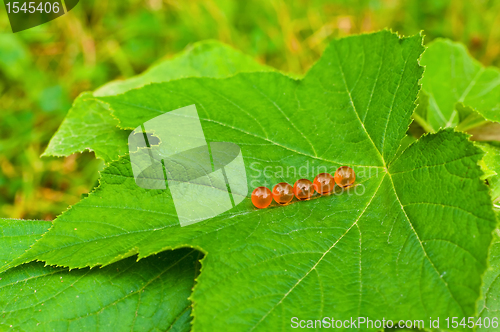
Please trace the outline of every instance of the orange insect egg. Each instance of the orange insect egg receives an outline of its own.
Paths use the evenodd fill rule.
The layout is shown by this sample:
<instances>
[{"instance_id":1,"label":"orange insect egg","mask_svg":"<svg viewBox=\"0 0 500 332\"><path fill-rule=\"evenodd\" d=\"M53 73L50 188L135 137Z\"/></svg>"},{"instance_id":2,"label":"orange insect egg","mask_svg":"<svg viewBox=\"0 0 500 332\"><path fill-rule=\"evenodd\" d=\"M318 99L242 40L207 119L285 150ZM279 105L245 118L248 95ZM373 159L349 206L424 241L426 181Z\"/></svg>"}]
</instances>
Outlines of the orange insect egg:
<instances>
[{"instance_id":1,"label":"orange insect egg","mask_svg":"<svg viewBox=\"0 0 500 332\"><path fill-rule=\"evenodd\" d=\"M295 196L300 200L307 200L311 198L314 193L314 189L312 183L307 179L300 179L295 182L295 183L293 187L293 191Z\"/></svg>"},{"instance_id":2,"label":"orange insect egg","mask_svg":"<svg viewBox=\"0 0 500 332\"><path fill-rule=\"evenodd\" d=\"M313 182L313 186L317 193L322 194L322 195L326 194L330 192L334 189L335 183L333 176L328 173L319 173L315 178Z\"/></svg>"},{"instance_id":3,"label":"orange insect egg","mask_svg":"<svg viewBox=\"0 0 500 332\"><path fill-rule=\"evenodd\" d=\"M340 186L341 187L345 187L349 186L353 184L355 180L355 173L353 169L347 166L342 166L337 169L335 173L334 177L336 184Z\"/></svg>"},{"instance_id":4,"label":"orange insect egg","mask_svg":"<svg viewBox=\"0 0 500 332\"><path fill-rule=\"evenodd\" d=\"M281 205L285 205L289 203L293 198L294 194L292 186L288 183L282 182L274 186L272 193L274 199L277 203Z\"/></svg>"},{"instance_id":5,"label":"orange insect egg","mask_svg":"<svg viewBox=\"0 0 500 332\"><path fill-rule=\"evenodd\" d=\"M251 197L252 203L253 203L255 207L260 208L258 209L266 208L271 204L272 200L272 195L270 190L266 187L262 186L263 187L258 187L252 192Z\"/></svg>"}]
</instances>

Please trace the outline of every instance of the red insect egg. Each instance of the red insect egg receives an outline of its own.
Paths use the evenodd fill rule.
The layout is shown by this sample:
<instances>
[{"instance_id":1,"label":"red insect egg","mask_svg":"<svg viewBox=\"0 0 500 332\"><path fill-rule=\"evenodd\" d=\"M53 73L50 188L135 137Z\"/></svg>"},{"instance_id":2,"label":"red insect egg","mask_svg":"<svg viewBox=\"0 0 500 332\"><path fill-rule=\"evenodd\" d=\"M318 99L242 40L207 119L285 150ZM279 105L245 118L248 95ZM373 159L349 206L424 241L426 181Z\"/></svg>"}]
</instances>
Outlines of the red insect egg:
<instances>
[{"instance_id":1,"label":"red insect egg","mask_svg":"<svg viewBox=\"0 0 500 332\"><path fill-rule=\"evenodd\" d=\"M289 203L293 198L294 194L292 186L288 183L282 182L274 186L272 193L272 195L274 199L277 203L281 205L285 205Z\"/></svg>"},{"instance_id":2,"label":"red insect egg","mask_svg":"<svg viewBox=\"0 0 500 332\"><path fill-rule=\"evenodd\" d=\"M337 169L335 173L334 177L336 184L340 186L341 187L347 187L353 184L355 180L355 173L353 169L347 166L342 166Z\"/></svg>"},{"instance_id":3,"label":"red insect egg","mask_svg":"<svg viewBox=\"0 0 500 332\"><path fill-rule=\"evenodd\" d=\"M293 191L298 200L307 200L311 198L314 193L314 191L313 184L307 179L300 179L295 182L295 183L293 187Z\"/></svg>"},{"instance_id":4,"label":"red insect egg","mask_svg":"<svg viewBox=\"0 0 500 332\"><path fill-rule=\"evenodd\" d=\"M273 198L270 190L266 187L262 186L263 187L258 187L252 192L251 196L251 200L254 206L260 209L265 208L267 208L271 203Z\"/></svg>"},{"instance_id":5,"label":"red insect egg","mask_svg":"<svg viewBox=\"0 0 500 332\"><path fill-rule=\"evenodd\" d=\"M330 192L334 189L335 183L334 177L328 173L319 173L315 178L313 182L313 186L316 191L317 192L322 195L326 194Z\"/></svg>"}]
</instances>

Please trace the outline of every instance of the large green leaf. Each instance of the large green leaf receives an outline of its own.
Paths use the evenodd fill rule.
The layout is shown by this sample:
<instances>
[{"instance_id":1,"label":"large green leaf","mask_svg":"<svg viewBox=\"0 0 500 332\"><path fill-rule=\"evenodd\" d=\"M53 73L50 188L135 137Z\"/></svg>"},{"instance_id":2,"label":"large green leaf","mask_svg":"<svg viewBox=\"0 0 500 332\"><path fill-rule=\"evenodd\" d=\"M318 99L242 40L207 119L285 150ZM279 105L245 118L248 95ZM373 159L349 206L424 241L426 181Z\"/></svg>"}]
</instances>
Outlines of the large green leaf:
<instances>
[{"instance_id":1,"label":"large green leaf","mask_svg":"<svg viewBox=\"0 0 500 332\"><path fill-rule=\"evenodd\" d=\"M196 104L207 142L223 141L240 144L247 167L248 182L251 187L284 181L292 183L300 177L313 178L323 167L332 172L340 165L349 165L357 171L357 185L346 192L280 207L255 210L248 198L234 208L214 218L181 228L168 190L147 190L136 186L128 156L113 162L102 173L100 187L57 219L51 229L19 261L39 260L73 268L108 264L136 254L142 258L171 248L194 247L208 253L203 262L203 269L192 297L194 301L194 330L224 330L230 323L232 330L273 330L289 328L291 316L317 320L324 316L346 319L361 316L373 319L420 319L473 316L487 259L491 235L496 223L487 187L480 179L482 173L477 163L483 152L469 142L466 135L449 130L426 136L398 153L400 142L405 136L418 92L418 82L423 72L417 61L423 49L420 36L406 38L384 31L334 41L304 79L297 81L277 73L248 73L221 80L193 78L146 86L119 96L102 98L111 108L123 128L133 128L158 115L191 104ZM288 171L305 167L307 174Z\"/></svg>"},{"instance_id":2,"label":"large green leaf","mask_svg":"<svg viewBox=\"0 0 500 332\"><path fill-rule=\"evenodd\" d=\"M131 257L101 269L68 270L60 267L44 267L42 262L34 262L14 268L0 274L0 329L18 331L164 331L190 331L191 304L188 299L198 270L198 260L201 254L190 249L182 249L171 252L165 252L137 262ZM11 260L21 254L33 244L49 226L50 222L38 221L0 220L0 228L3 235L0 242L0 252L4 255L1 262Z\"/></svg>"},{"instance_id":3,"label":"large green leaf","mask_svg":"<svg viewBox=\"0 0 500 332\"><path fill-rule=\"evenodd\" d=\"M429 98L428 110L424 116L416 119L434 131L446 127L455 126L466 118L460 119L460 113L456 103L462 103L472 108L487 120L500 122L500 69L493 67L484 67L476 60L469 55L464 45L445 39L438 39L430 43L422 57L421 64L426 67L424 76L422 80L422 89Z\"/></svg>"},{"instance_id":4,"label":"large green leaf","mask_svg":"<svg viewBox=\"0 0 500 332\"><path fill-rule=\"evenodd\" d=\"M82 94L77 98L57 132L53 137L43 155L48 156L66 156L86 150L94 151L96 157L108 162L115 160L127 153L128 149L126 138L130 132L117 128L118 121L109 114L109 109L92 96L104 96L115 95L155 82L163 82L178 79L184 77L210 77L219 78L228 77L243 71L269 71L273 69L258 63L250 57L241 53L226 45L215 41L206 41L195 44L173 59L165 60L152 67L143 74L126 80L109 83L92 93L88 92Z\"/></svg>"}]
</instances>

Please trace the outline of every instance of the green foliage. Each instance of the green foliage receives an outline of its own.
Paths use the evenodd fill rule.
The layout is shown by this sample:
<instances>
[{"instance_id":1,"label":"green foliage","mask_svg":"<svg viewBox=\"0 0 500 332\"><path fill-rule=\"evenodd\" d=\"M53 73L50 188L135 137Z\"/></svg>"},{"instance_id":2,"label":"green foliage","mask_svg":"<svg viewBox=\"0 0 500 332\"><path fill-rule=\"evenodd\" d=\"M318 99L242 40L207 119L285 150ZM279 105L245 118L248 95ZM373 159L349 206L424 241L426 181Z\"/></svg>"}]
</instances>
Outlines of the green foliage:
<instances>
[{"instance_id":1,"label":"green foliage","mask_svg":"<svg viewBox=\"0 0 500 332\"><path fill-rule=\"evenodd\" d=\"M129 133L117 128L117 120L111 116L108 108L97 100L94 99L92 93L87 92L80 95L75 101L56 134L52 138L47 148L42 156L68 156L74 153L81 152L85 150L93 151L96 157L102 159L106 162L114 160L128 152L127 139Z\"/></svg>"},{"instance_id":2,"label":"green foliage","mask_svg":"<svg viewBox=\"0 0 500 332\"><path fill-rule=\"evenodd\" d=\"M428 111L424 114L417 114L416 118L424 127L434 131L445 127L456 126L462 122L467 122L467 128L471 128L471 121L475 125L481 124L485 121L469 109L464 110L464 106L456 106L461 103L473 109L487 120L500 122L500 87L498 83L500 79L500 70L493 67L484 67L469 55L466 48L462 45L445 39L439 39L431 43L422 58L421 64L426 66L426 72L422 80L422 88L427 97Z\"/></svg>"},{"instance_id":3,"label":"green foliage","mask_svg":"<svg viewBox=\"0 0 500 332\"><path fill-rule=\"evenodd\" d=\"M51 140L43 155L50 156L67 156L87 149L95 152L96 157L108 162L116 160L128 152L127 139L129 132L117 129L118 121L112 117L107 106L92 96L116 95L155 82L163 82L178 79L184 77L208 77L221 78L230 76L242 71L270 71L270 68L259 64L249 57L223 44L213 41L205 41L194 45L173 59L164 61L154 66L143 74L123 81L112 82L98 89L94 94L84 93L77 98L58 131Z\"/></svg>"},{"instance_id":4,"label":"green foliage","mask_svg":"<svg viewBox=\"0 0 500 332\"><path fill-rule=\"evenodd\" d=\"M252 58L222 43L215 41L202 41L191 46L183 52L172 59L163 61L153 66L142 74L123 81L118 81L109 83L98 89L94 93L95 96L105 96L121 94L132 89L141 87L148 84L168 81L186 77L205 77L222 78L234 75L239 72L262 71L270 71L274 69L260 64Z\"/></svg>"},{"instance_id":5,"label":"green foliage","mask_svg":"<svg viewBox=\"0 0 500 332\"><path fill-rule=\"evenodd\" d=\"M41 262L34 262L13 268L1 274L0 283L0 328L4 330L27 331L144 331L190 331L190 318L191 304L187 299L193 286L193 279L198 273L198 261L201 255L193 250L185 249L172 252L165 252L137 262L132 257L100 269L84 269L68 271L68 269L59 267L44 267ZM50 222L38 221L0 220L0 225L3 233L0 244L0 253L9 255L1 260L12 260L30 247L49 226Z\"/></svg>"},{"instance_id":6,"label":"green foliage","mask_svg":"<svg viewBox=\"0 0 500 332\"><path fill-rule=\"evenodd\" d=\"M500 122L500 69L493 67L483 67L478 61L471 57L463 45L444 39L438 39L431 43L422 57L421 63L427 67L422 82L422 90L419 96L419 105L413 116L418 123L428 132L433 132L442 127L454 127L458 130L471 132L476 140L499 140L498 133L500 129L498 122ZM492 144L484 142L478 144L485 152L485 157L480 163L485 174L482 178L487 180L491 190L491 196L494 201L500 197L500 168L500 149Z\"/></svg>"},{"instance_id":7,"label":"green foliage","mask_svg":"<svg viewBox=\"0 0 500 332\"><path fill-rule=\"evenodd\" d=\"M477 143L478 146L485 152L485 156L480 164L485 174L483 178L488 180L488 183L490 187L490 191L491 197L493 201L497 201L500 197L500 147L498 144L486 143Z\"/></svg>"},{"instance_id":8,"label":"green foliage","mask_svg":"<svg viewBox=\"0 0 500 332\"><path fill-rule=\"evenodd\" d=\"M416 140L423 132L415 123L401 141L408 114L415 91L401 86L396 95L408 92L408 98L394 99L394 113L371 108L361 125L366 125L366 134L357 129L350 104L362 115L367 110L365 94L376 75L361 76L358 84L352 83L362 61L358 54L342 52L346 81L315 89L274 74L245 75L232 78L217 88L210 79L181 80L164 85L177 92L196 86L196 95L175 99L179 104L207 103L208 112L203 114L203 127L213 140L221 135L240 144L259 166L248 174L260 184L271 185L280 180L295 181L297 177L277 174L262 176L263 167L298 165L337 167L340 163L368 162L357 168L359 190L363 185L366 191L362 198L347 193L256 212L248 202L212 221L181 230L177 225L169 193L139 190L133 183L127 157L126 137L130 128L159 113L131 108L123 112L119 97L99 100L87 91L97 91L96 96L113 95L154 82L164 82L185 77L228 77L240 71L270 70L229 48L213 42L190 45L202 39L216 38L269 65L298 77L309 69L333 38L389 27L408 36L424 29L427 43L440 36L461 42L468 48L444 39L431 44L422 61L427 67L414 117L426 132L436 132L444 123L473 135L472 139L484 141L500 140L498 121L498 87L485 74L498 77L498 70L487 65L500 65L499 1L433 0L390 1L271 1L233 2L224 0L192 1L83 1L68 15L27 32L11 35L6 15L0 15L0 39L0 216L52 220L94 186L101 163L87 153L66 158L39 158L39 154L65 156L89 149L109 165L103 172L100 188L58 218L53 229L22 260L17 260L52 224L42 221L0 220L0 286L0 330L38 331L43 330L190 330L191 303L187 299L198 271L197 254L187 249L163 250L187 245L208 252L203 275L193 296L197 321L194 330L209 330L224 319L242 325L269 312L269 307L301 280L276 308L256 327L287 327L289 310L299 314L319 311L347 316L354 312L374 316L384 311L426 314L450 304L447 316L457 311L459 302L469 314L478 291L478 278L487 266L476 313L484 317L499 317L499 232L495 231L488 264L484 264L491 220L474 219L474 215L485 216L489 203L479 179L487 181L493 201L499 197L499 143L483 142L476 144L484 153L471 146L463 135L448 130ZM45 249L54 263L110 264L103 268L74 270L33 262L9 268ZM251 82L267 87L277 83L270 95L288 119L254 93L232 94L236 89L252 90ZM391 81L377 81L373 106L386 106ZM359 215L359 220L305 278L301 279ZM160 58L169 58L189 45L185 54L158 64L144 74L133 78ZM132 91L124 97L149 105L146 97ZM399 61L384 68L385 79L401 68ZM383 118L401 124L381 134ZM298 100L279 96L280 89L298 91ZM166 97L151 86L138 90L149 95ZM436 113L437 104L451 114L444 122ZM222 94L215 99L201 93L209 87ZM444 235L440 241L428 241L430 231ZM350 87L352 99L348 101L340 85ZM74 247L81 248L74 258L64 257ZM398 145L396 154L391 144L381 143L381 136ZM135 252L144 256L161 251L135 263ZM431 87L433 105L428 105L427 85ZM48 148L49 139L70 110ZM469 90L461 103L456 92ZM228 100L244 106L238 113ZM475 74L480 81L489 85L478 85L470 75ZM442 278L428 266L433 261ZM231 62L233 52L242 60ZM373 64L363 73L373 74ZM173 101L165 107L178 108ZM225 106L216 111L215 103ZM102 261L96 253L106 254Z\"/></svg>"},{"instance_id":9,"label":"green foliage","mask_svg":"<svg viewBox=\"0 0 500 332\"><path fill-rule=\"evenodd\" d=\"M419 319L474 316L481 287L481 278L486 268L491 235L496 223L487 187L481 181L482 172L477 164L484 153L467 140L467 136L449 129L425 136L401 150L418 92L418 83L423 71L417 62L423 50L420 37L401 38L387 31L333 41L320 60L302 80L295 80L278 73L245 73L223 79L191 78L144 86L121 95L97 98L108 106L122 128L134 128L158 114L196 103L207 140L233 142L240 145L247 164L250 187L284 181L294 183L298 175L262 171L267 167L274 169L307 166L309 179L322 167L331 172L341 165L348 165L356 169L358 185L345 192L287 206L255 210L248 199L233 209L213 219L180 228L168 190L142 190L135 183L127 156L111 162L101 174L100 186L87 197L57 218L52 228L14 263L40 260L52 265L80 267L114 264L136 254L142 258L170 249L189 246L208 253L203 262L203 271L192 296L194 303L193 330L222 330L230 324L233 330L287 328L289 316L318 317L335 315L337 319L365 316L375 319Z\"/></svg>"}]
</instances>

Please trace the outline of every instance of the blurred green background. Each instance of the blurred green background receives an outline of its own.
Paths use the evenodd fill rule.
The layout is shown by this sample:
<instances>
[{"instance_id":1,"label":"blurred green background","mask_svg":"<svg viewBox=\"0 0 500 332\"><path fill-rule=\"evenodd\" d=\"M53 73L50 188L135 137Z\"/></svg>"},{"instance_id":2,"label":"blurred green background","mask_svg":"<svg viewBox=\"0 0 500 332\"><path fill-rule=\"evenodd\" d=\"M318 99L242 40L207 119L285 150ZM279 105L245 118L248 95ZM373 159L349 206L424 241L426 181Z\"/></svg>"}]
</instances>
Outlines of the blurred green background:
<instances>
[{"instance_id":1,"label":"blurred green background","mask_svg":"<svg viewBox=\"0 0 500 332\"><path fill-rule=\"evenodd\" d=\"M111 80L130 77L141 72L160 59L170 57L192 43L204 39L218 39L252 56L261 62L290 73L303 74L318 59L328 42L334 38L382 29L386 27L405 35L415 34L424 29L426 43L437 37L444 37L463 42L469 49L472 55L486 65L500 65L500 0L484 1L443 0L329 1L320 0L302 1L258 0L240 1L218 0L146 0L140 1L80 0L80 4L68 14L41 26L15 34L11 32L4 6L0 11L0 217L45 219L51 220L93 188L103 165L90 153L75 155L68 158L39 158L57 129L76 96L83 91L93 90Z\"/></svg>"}]
</instances>

